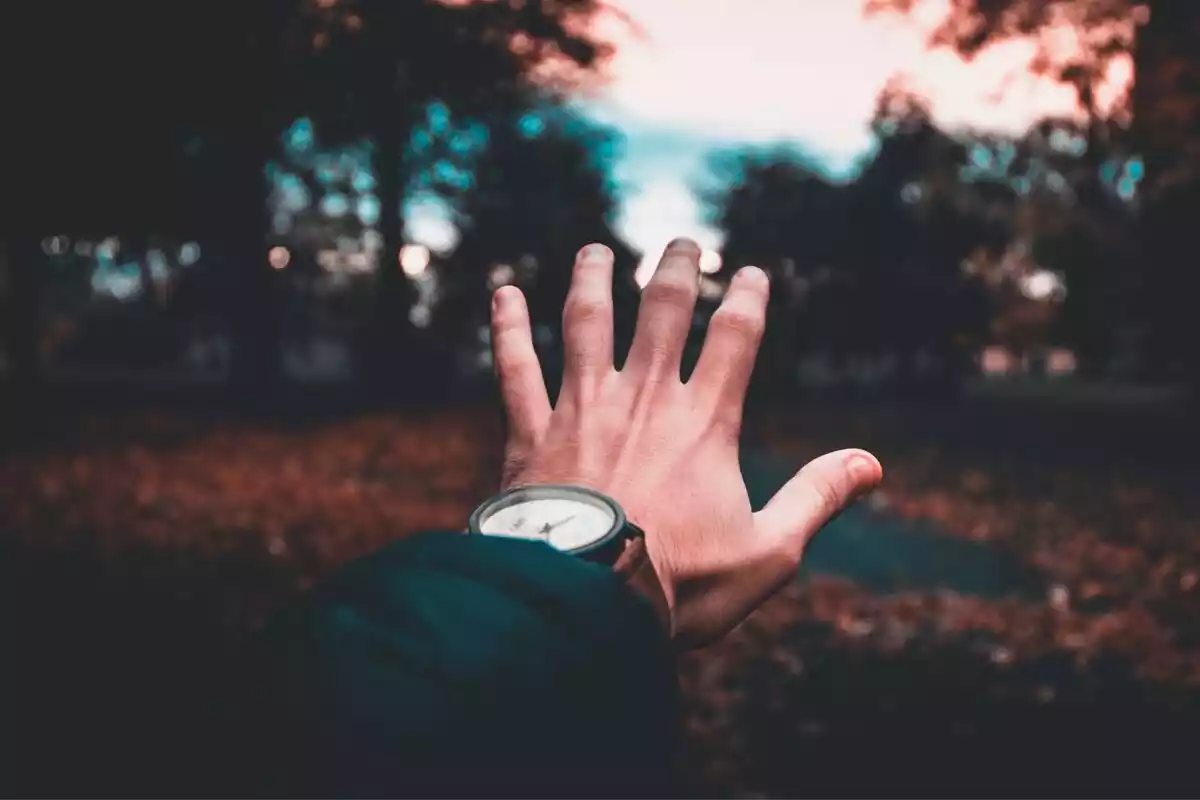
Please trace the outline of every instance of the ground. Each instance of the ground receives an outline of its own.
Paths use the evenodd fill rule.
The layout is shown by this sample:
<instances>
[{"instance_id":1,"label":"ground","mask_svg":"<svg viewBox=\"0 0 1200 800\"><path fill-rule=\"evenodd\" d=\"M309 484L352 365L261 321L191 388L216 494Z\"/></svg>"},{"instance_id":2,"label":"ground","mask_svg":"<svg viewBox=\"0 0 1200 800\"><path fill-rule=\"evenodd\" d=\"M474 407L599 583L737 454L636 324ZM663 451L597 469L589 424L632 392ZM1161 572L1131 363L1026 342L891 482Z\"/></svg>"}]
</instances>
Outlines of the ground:
<instances>
[{"instance_id":1,"label":"ground","mask_svg":"<svg viewBox=\"0 0 1200 800\"><path fill-rule=\"evenodd\" d=\"M742 468L758 503L805 458L822 450L851 445L870 447L886 465L885 487L821 533L798 580L722 642L686 657L680 671L689 706L686 769L697 793L750 796L830 795L872 790L932 795L1039 787L1120 794L1123 787L1170 789L1186 781L1187 743L1200 732L1195 686L1200 675L1200 475L1188 460L1197 436L1166 415L1104 416L1006 406L831 407L827 405L753 412ZM502 433L492 410L377 413L276 426L182 413L100 413L65 420L55 434L0 455L0 513L10 724L20 725L19 774L49 788L112 786L118 792L158 789L220 733L196 722L187 734L171 733L171 720L202 713L211 700L206 674L228 668L225 649L273 607L346 560L415 529L459 529L470 507L495 489ZM74 769L41 771L47 756L67 758Z\"/></svg>"}]
</instances>

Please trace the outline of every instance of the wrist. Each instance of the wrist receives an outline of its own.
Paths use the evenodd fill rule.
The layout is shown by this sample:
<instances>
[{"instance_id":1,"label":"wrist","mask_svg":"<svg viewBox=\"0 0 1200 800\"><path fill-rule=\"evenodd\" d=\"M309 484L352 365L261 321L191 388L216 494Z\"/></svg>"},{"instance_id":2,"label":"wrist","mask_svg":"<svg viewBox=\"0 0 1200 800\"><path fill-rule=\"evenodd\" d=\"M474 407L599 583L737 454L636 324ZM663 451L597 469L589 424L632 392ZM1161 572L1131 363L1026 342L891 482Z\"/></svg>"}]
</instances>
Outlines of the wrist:
<instances>
[{"instance_id":1,"label":"wrist","mask_svg":"<svg viewBox=\"0 0 1200 800\"><path fill-rule=\"evenodd\" d=\"M630 589L650 603L660 625L669 638L673 638L673 623L670 602L666 586L659 576L649 555L644 536L638 535L626 541L624 550L613 565L613 569L625 582Z\"/></svg>"},{"instance_id":2,"label":"wrist","mask_svg":"<svg viewBox=\"0 0 1200 800\"><path fill-rule=\"evenodd\" d=\"M526 484L509 488L481 503L469 517L467 532L473 535L495 535L543 541L560 551L613 570L632 591L650 604L658 622L669 638L673 637L674 629L670 588L662 580L649 554L643 530L629 519L616 500L589 487L569 484Z\"/></svg>"}]
</instances>

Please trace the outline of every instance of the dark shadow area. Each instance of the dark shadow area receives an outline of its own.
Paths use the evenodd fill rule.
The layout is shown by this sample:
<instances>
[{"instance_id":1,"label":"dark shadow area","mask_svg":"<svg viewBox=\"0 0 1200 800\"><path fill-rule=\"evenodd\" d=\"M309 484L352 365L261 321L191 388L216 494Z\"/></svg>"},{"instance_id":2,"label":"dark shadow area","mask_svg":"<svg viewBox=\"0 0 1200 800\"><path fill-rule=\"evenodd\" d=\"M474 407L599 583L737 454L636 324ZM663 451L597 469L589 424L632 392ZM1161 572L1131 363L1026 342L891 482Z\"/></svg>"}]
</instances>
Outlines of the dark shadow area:
<instances>
[{"instance_id":1,"label":"dark shadow area","mask_svg":"<svg viewBox=\"0 0 1200 800\"><path fill-rule=\"evenodd\" d=\"M872 653L845 643L828 629L810 625L788 632L789 647L802 656L804 676L782 683L778 674L750 669L738 678L764 698L736 715L735 729L754 732L740 745L747 761L748 782L771 796L860 796L864 794L911 797L1012 796L1116 797L1136 793L1157 796L1190 796L1200 786L1190 766L1189 747L1199 732L1197 695L1138 682L1120 659L1104 659L1081 671L1064 656L1049 656L1018 667L991 664L968 638L940 645L917 645L892 654Z\"/></svg>"},{"instance_id":2,"label":"dark shadow area","mask_svg":"<svg viewBox=\"0 0 1200 800\"><path fill-rule=\"evenodd\" d=\"M950 645L911 643L901 652L884 654L853 647L820 625L789 630L771 647L796 653L805 663L804 675L785 682L769 662L732 672L747 700L726 723L742 733L728 745L745 754L744 779L776 796L851 796L863 791L915 796L1031 794L1120 796L1136 789L1184 794L1199 787L1190 771L1190 747L1199 733L1195 693L1154 688L1134 678L1127 663L1106 658L1081 670L1065 657L1048 657L1003 671L990 663L969 640ZM148 550L111 555L48 555L9 549L3 558L4 734L9 744L3 792L47 797L80 793L109 796L223 794L253 749L230 753L245 720L239 716L246 623L291 591L287 577L255 555L161 554ZM836 538L823 544L835 564ZM956 570L970 567L963 560L948 559Z\"/></svg>"},{"instance_id":3,"label":"dark shadow area","mask_svg":"<svg viewBox=\"0 0 1200 800\"><path fill-rule=\"evenodd\" d=\"M236 693L243 690L244 619L231 619L231 610L247 616L279 580L267 564L242 556L159 552L147 547L121 553L45 552L35 548L5 547L0 565L0 625L6 648L2 666L5 754L0 791L13 796L174 796L229 792L230 746L240 732Z\"/></svg>"}]
</instances>

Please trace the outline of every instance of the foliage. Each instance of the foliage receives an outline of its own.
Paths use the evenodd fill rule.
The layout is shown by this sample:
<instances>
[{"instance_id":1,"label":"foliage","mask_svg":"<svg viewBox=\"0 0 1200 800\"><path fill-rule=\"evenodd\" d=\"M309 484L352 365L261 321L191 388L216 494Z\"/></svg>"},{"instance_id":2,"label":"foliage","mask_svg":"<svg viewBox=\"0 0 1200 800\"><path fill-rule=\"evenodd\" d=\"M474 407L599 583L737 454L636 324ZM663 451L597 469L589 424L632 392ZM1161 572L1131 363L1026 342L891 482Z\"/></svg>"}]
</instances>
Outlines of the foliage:
<instances>
[{"instance_id":1,"label":"foliage","mask_svg":"<svg viewBox=\"0 0 1200 800\"><path fill-rule=\"evenodd\" d=\"M964 345L978 338L985 312L973 281L964 276L962 264L976 249L1001 250L1009 238L997 228L985 198L988 182L962 180L968 144L937 129L916 97L897 89L882 95L874 122L879 144L851 182L835 183L822 174L803 154L786 147L716 154L713 171L733 178L727 188L709 193L712 221L725 235L724 261L730 269L750 262L766 268L775 277L766 350L773 374L794 369L796 350L823 351L839 360L856 355L896 354L911 367L922 351L941 359L943 368L957 375Z\"/></svg>"},{"instance_id":2,"label":"foliage","mask_svg":"<svg viewBox=\"0 0 1200 800\"><path fill-rule=\"evenodd\" d=\"M1147 8L1156 4L1127 0L956 0L930 35L930 46L953 48L967 58L972 58L997 41L1018 38L1031 40L1036 46L1028 66L1036 74L1045 75L1074 87L1081 110L1094 118L1105 113L1098 105L1097 92L1115 61L1130 56L1134 49L1137 25L1147 17ZM895 12L911 13L918 4L917 0L865 0L867 14ZM1116 102L1111 112L1113 120L1127 120L1129 97ZM1072 35L1072 47L1064 45L1063 30Z\"/></svg>"},{"instance_id":3,"label":"foliage","mask_svg":"<svg viewBox=\"0 0 1200 800\"><path fill-rule=\"evenodd\" d=\"M510 105L519 87L535 79L557 89L577 85L603 58L607 48L588 34L588 21L602 6L593 0L435 2L431 0L266 0L248 5L230 0L179 5L120 0L83 9L52 0L29 8L27 50L59 62L37 82L25 82L10 105L15 148L38 168L21 172L12 189L22 200L6 237L13 286L29 313L9 317L21 364L36 361L37 309L36 243L50 234L186 235L199 240L225 282L225 310L240 356L235 374L260 386L277 372L280 310L264 248L269 229L267 206L272 187L263 170L279 154L278 135L299 116L314 118L335 144L366 140L374 143L385 252L380 290L388 309L406 311L408 288L393 265L402 239L399 213L414 181L445 155L445 148L426 148L410 159L404 152L435 99L464 121Z\"/></svg>"},{"instance_id":4,"label":"foliage","mask_svg":"<svg viewBox=\"0 0 1200 800\"><path fill-rule=\"evenodd\" d=\"M533 94L527 107L490 122L488 143L470 167L471 181L454 199L455 221L462 239L445 271L451 289L438 314L443 322L468 327L450 335L471 337L476 327L486 323L487 297L491 290L504 283L516 283L525 290L547 367L561 358L554 343L560 339L562 305L568 289L576 251L587 242L605 242L616 254L614 290L623 329L631 326L634 255L611 229L619 193L613 174L613 162L622 143L615 131L589 121L574 109L543 95Z\"/></svg>"},{"instance_id":5,"label":"foliage","mask_svg":"<svg viewBox=\"0 0 1200 800\"><path fill-rule=\"evenodd\" d=\"M1160 378L1183 378L1200 386L1200 358L1189 344L1196 336L1192 299L1200 289L1195 272L1183 256L1193 236L1188 210L1200 182L1200 5L1182 0L965 0L953 3L931 36L930 46L952 48L968 59L997 42L1020 38L1038 45L1030 68L1075 87L1085 145L1073 183L1094 248L1086 258L1096 263L1085 269L1077 258L1072 273L1089 307L1068 314L1072 338L1089 341L1086 347L1103 358L1113 336L1094 329L1099 315L1144 335L1141 357ZM1103 213L1103 171L1115 158L1137 168L1136 193L1138 216L1115 259L1106 250L1105 236L1094 237L1095 228L1112 230L1113 215ZM1108 108L1099 104L1099 88L1119 60L1131 64L1134 77L1128 90ZM912 13L915 0L866 0L867 13ZM1115 312L1112 297L1127 296ZM1077 46L1064 48L1064 33Z\"/></svg>"}]
</instances>

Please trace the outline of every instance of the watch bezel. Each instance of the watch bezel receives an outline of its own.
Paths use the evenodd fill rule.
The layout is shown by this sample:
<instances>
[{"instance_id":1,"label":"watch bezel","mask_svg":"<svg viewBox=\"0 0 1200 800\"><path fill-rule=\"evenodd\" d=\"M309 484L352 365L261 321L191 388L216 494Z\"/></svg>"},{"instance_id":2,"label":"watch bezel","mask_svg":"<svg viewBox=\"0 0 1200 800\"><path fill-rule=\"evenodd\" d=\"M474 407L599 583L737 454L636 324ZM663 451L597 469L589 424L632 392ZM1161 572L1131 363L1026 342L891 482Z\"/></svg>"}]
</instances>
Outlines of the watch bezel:
<instances>
[{"instance_id":1,"label":"watch bezel","mask_svg":"<svg viewBox=\"0 0 1200 800\"><path fill-rule=\"evenodd\" d=\"M595 504L604 506L613 513L613 524L605 535L586 545L572 549L562 549L545 542L559 552L578 557L586 557L604 549L629 530L628 520L622 507L612 498L605 494L585 486L562 484L537 484L510 488L503 491L480 504L471 514L468 521L468 533L472 535L495 536L482 531L481 524L485 517L495 512L522 502L541 499L577 499L582 496Z\"/></svg>"}]
</instances>

